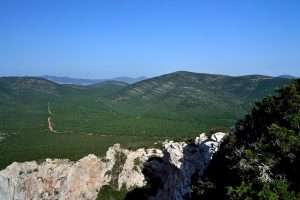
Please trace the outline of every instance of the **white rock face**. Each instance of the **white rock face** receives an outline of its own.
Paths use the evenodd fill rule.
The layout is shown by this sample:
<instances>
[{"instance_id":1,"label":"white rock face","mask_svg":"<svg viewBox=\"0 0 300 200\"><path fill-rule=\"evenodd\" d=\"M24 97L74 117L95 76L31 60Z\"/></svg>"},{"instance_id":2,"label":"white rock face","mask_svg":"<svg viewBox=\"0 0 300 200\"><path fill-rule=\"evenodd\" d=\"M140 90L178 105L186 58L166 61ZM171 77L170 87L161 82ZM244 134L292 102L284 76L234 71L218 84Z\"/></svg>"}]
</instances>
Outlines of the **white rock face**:
<instances>
[{"instance_id":1,"label":"white rock face","mask_svg":"<svg viewBox=\"0 0 300 200\"><path fill-rule=\"evenodd\" d=\"M149 176L159 178L161 186L156 195L150 198L156 200L183 200L184 196L190 195L191 177L195 174L201 175L207 166L213 155L217 150L222 139L226 135L223 133L216 133L209 139L203 134L196 138L192 144L187 144L183 142L164 142L163 151L156 149L138 149L134 151L122 149L118 143L109 148L104 158L99 158L91 154L75 162L62 159L45 159L47 160L39 165L36 161L20 163L14 162L5 169L0 172L0 200L37 200L41 199L50 200L95 200L99 192L104 185L112 185L119 190L124 187L128 190L144 186L149 178L144 175L141 171L146 171Z\"/></svg>"},{"instance_id":2,"label":"white rock face","mask_svg":"<svg viewBox=\"0 0 300 200\"><path fill-rule=\"evenodd\" d=\"M145 177L144 176L142 172L143 164L151 157L162 157L163 155L161 150L155 149L139 149L135 151L131 151L125 150L125 154L127 157L122 170L118 177L118 188L120 189L124 186L125 186L127 190L128 190L146 185Z\"/></svg>"},{"instance_id":3,"label":"white rock face","mask_svg":"<svg viewBox=\"0 0 300 200\"><path fill-rule=\"evenodd\" d=\"M218 150L219 146L225 135L226 134L221 132L213 134L210 139L204 134L202 134L194 140L194 142L190 144L187 144L183 142L169 142L164 144L163 158L154 160L146 164L150 179L153 178L156 180L160 180L160 188L157 192L156 195L150 198L152 200L182 200L188 198L191 194L191 180L193 175L201 176L211 160L214 153Z\"/></svg>"},{"instance_id":4,"label":"white rock face","mask_svg":"<svg viewBox=\"0 0 300 200\"><path fill-rule=\"evenodd\" d=\"M93 155L88 155L75 163L68 160L60 160L56 159L52 160L48 159L43 163L39 165L35 162L15 163L9 166L4 170L0 172L0 199L14 200L41 199L95 199L97 195L97 190L109 181L109 177L106 177L103 169L107 168L106 164L100 161L100 159Z\"/></svg>"}]
</instances>

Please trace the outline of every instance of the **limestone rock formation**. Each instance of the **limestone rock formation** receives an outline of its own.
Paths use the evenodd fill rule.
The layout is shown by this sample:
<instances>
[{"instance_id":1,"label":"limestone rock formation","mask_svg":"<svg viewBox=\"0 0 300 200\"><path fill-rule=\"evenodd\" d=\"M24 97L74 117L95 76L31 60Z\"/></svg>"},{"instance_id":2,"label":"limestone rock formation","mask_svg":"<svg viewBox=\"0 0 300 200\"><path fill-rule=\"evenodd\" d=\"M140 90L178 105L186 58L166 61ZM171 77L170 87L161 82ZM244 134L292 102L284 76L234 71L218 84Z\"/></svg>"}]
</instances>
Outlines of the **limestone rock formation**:
<instances>
[{"instance_id":1,"label":"limestone rock formation","mask_svg":"<svg viewBox=\"0 0 300 200\"><path fill-rule=\"evenodd\" d=\"M214 153L218 150L220 143L225 135L225 134L220 132L213 134L210 139L204 134L202 134L189 144L182 142L176 142L170 141L165 143L164 146L163 157L159 159L153 159L145 164L145 174L149 177L149 181L154 180L159 184L156 194L149 199L154 200L179 200L188 199L191 194L191 186L192 176L201 176L211 160Z\"/></svg>"},{"instance_id":2,"label":"limestone rock formation","mask_svg":"<svg viewBox=\"0 0 300 200\"><path fill-rule=\"evenodd\" d=\"M190 144L183 142L175 142L171 141L163 143L163 150L157 149L145 149L143 148L133 151L122 149L118 143L109 148L105 157L101 158L91 154L75 162L63 159L47 159L40 164L35 161L20 163L14 162L5 169L0 172L0 199L11 200L25 200L29 199L36 200L40 199L51 200L71 200L75 199L90 200L95 200L103 185L112 185L117 189L124 188L128 190L144 186L147 182L149 177L157 177L160 181L160 188L152 199L162 200L167 199L181 200L185 196L190 194L191 177L196 173L201 175L211 159L213 154L217 149L225 134L223 133L216 133L209 139L203 134L196 138L194 142Z\"/></svg>"}]
</instances>

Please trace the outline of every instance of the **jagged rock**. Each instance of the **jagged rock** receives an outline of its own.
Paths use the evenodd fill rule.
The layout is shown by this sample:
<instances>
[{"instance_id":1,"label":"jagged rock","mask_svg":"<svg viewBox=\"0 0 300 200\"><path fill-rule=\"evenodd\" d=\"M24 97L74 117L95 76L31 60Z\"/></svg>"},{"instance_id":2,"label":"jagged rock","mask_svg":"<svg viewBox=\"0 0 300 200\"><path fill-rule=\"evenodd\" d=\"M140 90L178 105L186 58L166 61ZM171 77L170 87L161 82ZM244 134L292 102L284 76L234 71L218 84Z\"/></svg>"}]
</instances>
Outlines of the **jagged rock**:
<instances>
[{"instance_id":1,"label":"jagged rock","mask_svg":"<svg viewBox=\"0 0 300 200\"><path fill-rule=\"evenodd\" d=\"M191 177L196 173L201 175L211 159L214 152L217 151L219 144L224 136L224 133L216 133L209 139L202 133L191 145L183 142L165 142L163 146L163 151L159 149L145 149L143 148L132 151L126 149L122 149L118 143L109 148L105 157L101 158L91 154L75 162L63 159L48 159L39 165L36 161L20 163L14 162L5 169L0 172L0 200L25 200L29 199L36 200L41 199L50 200L71 200L75 199L90 200L95 200L99 192L104 185L111 185L117 189L125 188L130 191L135 188L144 186L148 180L144 173L146 171L153 177L157 177L160 181L161 187L152 198L159 200L169 199L180 200L189 195L191 190Z\"/></svg>"},{"instance_id":2,"label":"jagged rock","mask_svg":"<svg viewBox=\"0 0 300 200\"><path fill-rule=\"evenodd\" d=\"M103 169L107 167L100 159L93 155L89 155L76 162L72 162L68 160L48 159L46 161L39 165L35 162L15 163L9 166L4 170L0 172L0 199L14 200L33 199L95 199L97 195L97 189L101 187L109 181L109 178L105 177Z\"/></svg>"},{"instance_id":3,"label":"jagged rock","mask_svg":"<svg viewBox=\"0 0 300 200\"><path fill-rule=\"evenodd\" d=\"M118 179L118 188L120 189L124 186L125 186L127 190L138 187L142 187L142 186L146 185L145 177L144 176L142 172L143 163L144 163L151 157L162 157L163 155L161 150L157 149L139 149L135 151L127 151L126 156L127 154L127 158L123 166L122 172L119 174Z\"/></svg>"},{"instance_id":4,"label":"jagged rock","mask_svg":"<svg viewBox=\"0 0 300 200\"><path fill-rule=\"evenodd\" d=\"M150 156L162 156L161 150L155 149L139 149L135 151L130 151L125 149L121 149L119 144L116 144L109 148L105 157L101 159L92 154L85 157L76 162L60 159L46 159L46 161L38 165L36 161L20 163L15 162L0 172L0 199L10 200L11 199L17 200L34 199L49 199L71 200L76 199L93 200L97 198L97 195L102 186L112 184L112 180L117 179L116 188L121 189L124 185L127 190L134 187L141 187L145 185L144 177L141 171L142 165ZM124 154L124 163L118 163L118 155ZM122 169L116 173L114 171L115 167ZM138 163L135 162L138 158Z\"/></svg>"},{"instance_id":5,"label":"jagged rock","mask_svg":"<svg viewBox=\"0 0 300 200\"><path fill-rule=\"evenodd\" d=\"M226 134L220 132L214 134L209 138L204 134L202 134L194 140L194 142L190 144L187 144L183 142L173 142L171 141L164 144L163 158L159 159L153 160L147 163L147 168L146 173L150 179L154 180L160 185L158 190L154 196L150 197L151 200L182 200L190 197L191 191L191 182L192 176L196 175L201 176L211 160L214 153L218 150L220 143L225 135Z\"/></svg>"}]
</instances>

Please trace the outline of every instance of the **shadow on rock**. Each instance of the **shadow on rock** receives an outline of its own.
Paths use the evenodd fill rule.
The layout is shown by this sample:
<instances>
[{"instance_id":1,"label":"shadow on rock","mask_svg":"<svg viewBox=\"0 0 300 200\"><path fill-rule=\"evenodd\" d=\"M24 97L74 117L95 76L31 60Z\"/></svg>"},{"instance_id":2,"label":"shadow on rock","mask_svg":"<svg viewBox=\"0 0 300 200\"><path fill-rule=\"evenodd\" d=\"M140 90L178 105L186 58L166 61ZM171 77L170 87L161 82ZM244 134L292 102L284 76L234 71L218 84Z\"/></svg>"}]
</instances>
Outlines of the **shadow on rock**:
<instances>
[{"instance_id":1,"label":"shadow on rock","mask_svg":"<svg viewBox=\"0 0 300 200\"><path fill-rule=\"evenodd\" d=\"M142 172L147 182L147 185L141 188L137 188L127 193L125 200L148 200L150 196L155 196L159 189L160 187L161 189L163 185L163 181L162 178L164 178L159 175L160 174L159 170L163 168L164 162L162 158L158 157L151 157L144 163Z\"/></svg>"},{"instance_id":2,"label":"shadow on rock","mask_svg":"<svg viewBox=\"0 0 300 200\"><path fill-rule=\"evenodd\" d=\"M188 144L182 143L172 143L166 147L162 158L158 157L153 157L144 163L143 171L142 171L147 182L146 186L142 188L138 188L133 190L128 193L125 199L128 200L146 200L151 199L156 200L184 200L191 199L191 185L192 177L201 176L206 168L211 158L214 148L214 144L209 141L211 140L206 140L198 144L192 143Z\"/></svg>"}]
</instances>

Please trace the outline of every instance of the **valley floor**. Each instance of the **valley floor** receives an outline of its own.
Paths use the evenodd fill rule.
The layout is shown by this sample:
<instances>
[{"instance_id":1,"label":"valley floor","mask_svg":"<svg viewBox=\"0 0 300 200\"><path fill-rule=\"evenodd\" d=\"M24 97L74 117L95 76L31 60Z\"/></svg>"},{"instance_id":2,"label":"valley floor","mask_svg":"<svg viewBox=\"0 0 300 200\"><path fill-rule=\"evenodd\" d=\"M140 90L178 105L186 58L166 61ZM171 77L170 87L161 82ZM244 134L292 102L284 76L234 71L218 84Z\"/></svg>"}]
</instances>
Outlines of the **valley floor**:
<instances>
[{"instance_id":1,"label":"valley floor","mask_svg":"<svg viewBox=\"0 0 300 200\"><path fill-rule=\"evenodd\" d=\"M46 130L41 132L34 132L26 131L17 133L5 134L5 136L1 136L0 147L0 169L4 169L5 167L13 162L19 162L35 160L41 161L47 158L65 158L73 160L77 160L91 153L102 157L109 147L116 143L121 143L121 146L131 149L135 149L141 147L146 147L155 146L156 142L164 140L171 137L144 136L110 135L106 135L94 133L57 133Z\"/></svg>"}]
</instances>

